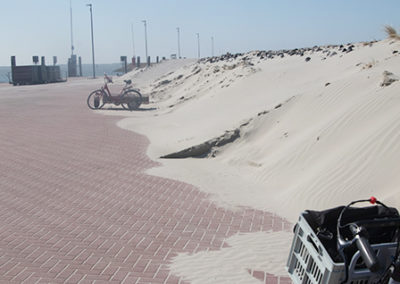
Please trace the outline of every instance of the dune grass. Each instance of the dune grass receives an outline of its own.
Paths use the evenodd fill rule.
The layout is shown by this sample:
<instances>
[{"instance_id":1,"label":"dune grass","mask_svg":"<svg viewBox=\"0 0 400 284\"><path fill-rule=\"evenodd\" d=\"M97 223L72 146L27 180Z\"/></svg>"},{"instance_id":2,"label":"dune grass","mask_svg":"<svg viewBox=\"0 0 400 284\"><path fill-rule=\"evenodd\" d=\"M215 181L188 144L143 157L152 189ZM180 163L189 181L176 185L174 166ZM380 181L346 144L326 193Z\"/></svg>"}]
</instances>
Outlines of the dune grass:
<instances>
[{"instance_id":1,"label":"dune grass","mask_svg":"<svg viewBox=\"0 0 400 284\"><path fill-rule=\"evenodd\" d=\"M400 40L400 36L398 35L396 30L392 26L386 25L384 29L385 29L386 35L387 33L388 38L398 40Z\"/></svg>"}]
</instances>

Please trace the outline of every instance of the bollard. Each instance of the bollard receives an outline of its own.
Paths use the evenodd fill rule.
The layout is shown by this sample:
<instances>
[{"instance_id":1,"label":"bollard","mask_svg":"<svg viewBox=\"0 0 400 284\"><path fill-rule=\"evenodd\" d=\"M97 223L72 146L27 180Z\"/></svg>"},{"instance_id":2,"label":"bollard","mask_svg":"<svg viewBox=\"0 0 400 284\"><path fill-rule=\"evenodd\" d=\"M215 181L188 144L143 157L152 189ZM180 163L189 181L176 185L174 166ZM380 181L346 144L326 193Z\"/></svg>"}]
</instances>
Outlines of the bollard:
<instances>
[{"instance_id":1,"label":"bollard","mask_svg":"<svg viewBox=\"0 0 400 284\"><path fill-rule=\"evenodd\" d=\"M150 56L148 56L147 59L147 66L150 66Z\"/></svg>"},{"instance_id":2,"label":"bollard","mask_svg":"<svg viewBox=\"0 0 400 284\"><path fill-rule=\"evenodd\" d=\"M79 59L79 69L80 77L82 77L82 61L80 55L78 61Z\"/></svg>"},{"instance_id":3,"label":"bollard","mask_svg":"<svg viewBox=\"0 0 400 284\"><path fill-rule=\"evenodd\" d=\"M15 75L14 75L16 63L16 58L15 56L11 56L11 78L12 76L11 82L13 82L13 85L16 85L15 81L14 83Z\"/></svg>"},{"instance_id":4,"label":"bollard","mask_svg":"<svg viewBox=\"0 0 400 284\"><path fill-rule=\"evenodd\" d=\"M120 59L122 63L123 67L124 74L128 73L127 72L127 56L121 56Z\"/></svg>"}]
</instances>

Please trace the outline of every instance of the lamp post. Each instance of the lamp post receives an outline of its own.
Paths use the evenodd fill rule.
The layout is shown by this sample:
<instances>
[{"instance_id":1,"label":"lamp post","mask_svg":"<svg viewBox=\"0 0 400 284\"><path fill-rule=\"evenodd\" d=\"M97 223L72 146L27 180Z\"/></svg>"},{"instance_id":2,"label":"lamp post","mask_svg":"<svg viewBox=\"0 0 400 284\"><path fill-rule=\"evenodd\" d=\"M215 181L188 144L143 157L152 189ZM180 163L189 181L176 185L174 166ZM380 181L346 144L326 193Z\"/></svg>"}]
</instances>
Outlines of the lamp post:
<instances>
[{"instance_id":1,"label":"lamp post","mask_svg":"<svg viewBox=\"0 0 400 284\"><path fill-rule=\"evenodd\" d=\"M71 34L71 54L72 56L74 52L73 37L73 24L72 19L73 21L72 16L72 1L70 0L70 18Z\"/></svg>"},{"instance_id":2,"label":"lamp post","mask_svg":"<svg viewBox=\"0 0 400 284\"><path fill-rule=\"evenodd\" d=\"M90 8L91 24L91 32L92 48L92 52L93 68L93 80L95 77L95 63L94 46L94 42L93 29L93 25L92 8L92 4L88 4L85 6L89 6Z\"/></svg>"},{"instance_id":3,"label":"lamp post","mask_svg":"<svg viewBox=\"0 0 400 284\"><path fill-rule=\"evenodd\" d=\"M134 33L133 24L132 22L131 27L132 39L132 43L133 57L135 57L135 50L134 37Z\"/></svg>"},{"instance_id":4,"label":"lamp post","mask_svg":"<svg viewBox=\"0 0 400 284\"><path fill-rule=\"evenodd\" d=\"M211 40L211 54L213 58L214 56L214 38L212 35Z\"/></svg>"},{"instance_id":5,"label":"lamp post","mask_svg":"<svg viewBox=\"0 0 400 284\"><path fill-rule=\"evenodd\" d=\"M147 40L147 24L146 20L141 21L144 23L145 35L145 44L146 60L147 64L149 64L148 59L148 55Z\"/></svg>"},{"instance_id":6,"label":"lamp post","mask_svg":"<svg viewBox=\"0 0 400 284\"><path fill-rule=\"evenodd\" d=\"M177 29L178 46L178 56L179 60L181 58L180 49L180 29L179 27L175 28Z\"/></svg>"},{"instance_id":7,"label":"lamp post","mask_svg":"<svg viewBox=\"0 0 400 284\"><path fill-rule=\"evenodd\" d=\"M198 51L198 59L200 59L200 40L199 33L196 33L197 37Z\"/></svg>"}]
</instances>

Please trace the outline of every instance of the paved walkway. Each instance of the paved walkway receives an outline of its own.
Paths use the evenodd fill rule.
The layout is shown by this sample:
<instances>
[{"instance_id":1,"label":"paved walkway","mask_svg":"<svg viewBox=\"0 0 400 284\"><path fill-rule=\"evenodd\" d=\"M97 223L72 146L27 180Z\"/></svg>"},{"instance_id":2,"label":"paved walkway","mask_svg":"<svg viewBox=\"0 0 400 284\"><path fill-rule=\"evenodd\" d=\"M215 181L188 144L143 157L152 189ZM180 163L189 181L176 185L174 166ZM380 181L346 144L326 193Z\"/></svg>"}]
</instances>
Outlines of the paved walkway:
<instances>
[{"instance_id":1,"label":"paved walkway","mask_svg":"<svg viewBox=\"0 0 400 284\"><path fill-rule=\"evenodd\" d=\"M143 171L157 165L144 154L149 141L144 137L116 127L115 123L119 118L97 114L86 107L86 97L95 82L87 83L70 82L65 84L14 87L0 84L0 283L185 283L182 279L169 273L167 264L176 253L219 249L224 246L224 239L238 232L287 229L292 225L269 213L250 209L234 212L218 208L207 200L206 196L193 186L176 181L147 175ZM287 278L280 278L262 271L253 271L249 266L249 273L266 283L291 283Z\"/></svg>"}]
</instances>

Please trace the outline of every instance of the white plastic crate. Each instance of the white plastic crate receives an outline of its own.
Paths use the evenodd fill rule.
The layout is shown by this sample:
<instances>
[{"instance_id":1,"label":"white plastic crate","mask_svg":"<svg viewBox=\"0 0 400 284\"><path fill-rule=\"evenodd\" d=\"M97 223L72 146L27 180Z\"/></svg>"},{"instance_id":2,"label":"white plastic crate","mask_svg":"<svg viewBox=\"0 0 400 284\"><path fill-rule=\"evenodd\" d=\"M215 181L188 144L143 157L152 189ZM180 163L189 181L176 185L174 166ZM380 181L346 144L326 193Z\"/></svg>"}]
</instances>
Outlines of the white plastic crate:
<instances>
[{"instance_id":1,"label":"white plastic crate","mask_svg":"<svg viewBox=\"0 0 400 284\"><path fill-rule=\"evenodd\" d=\"M304 213L300 215L299 220L295 229L294 236L286 268L294 284L337 284L342 282L345 277L345 267L343 262L337 263L333 262L327 251L314 232L303 215ZM376 283L379 275L371 272L366 268L358 268L356 264L360 262L360 254L358 250L353 256L350 262L349 269L349 275L347 283L352 284L369 284ZM392 258L394 256L397 245L396 243L373 244L372 247L376 253L381 265L385 267L389 265Z\"/></svg>"}]
</instances>

